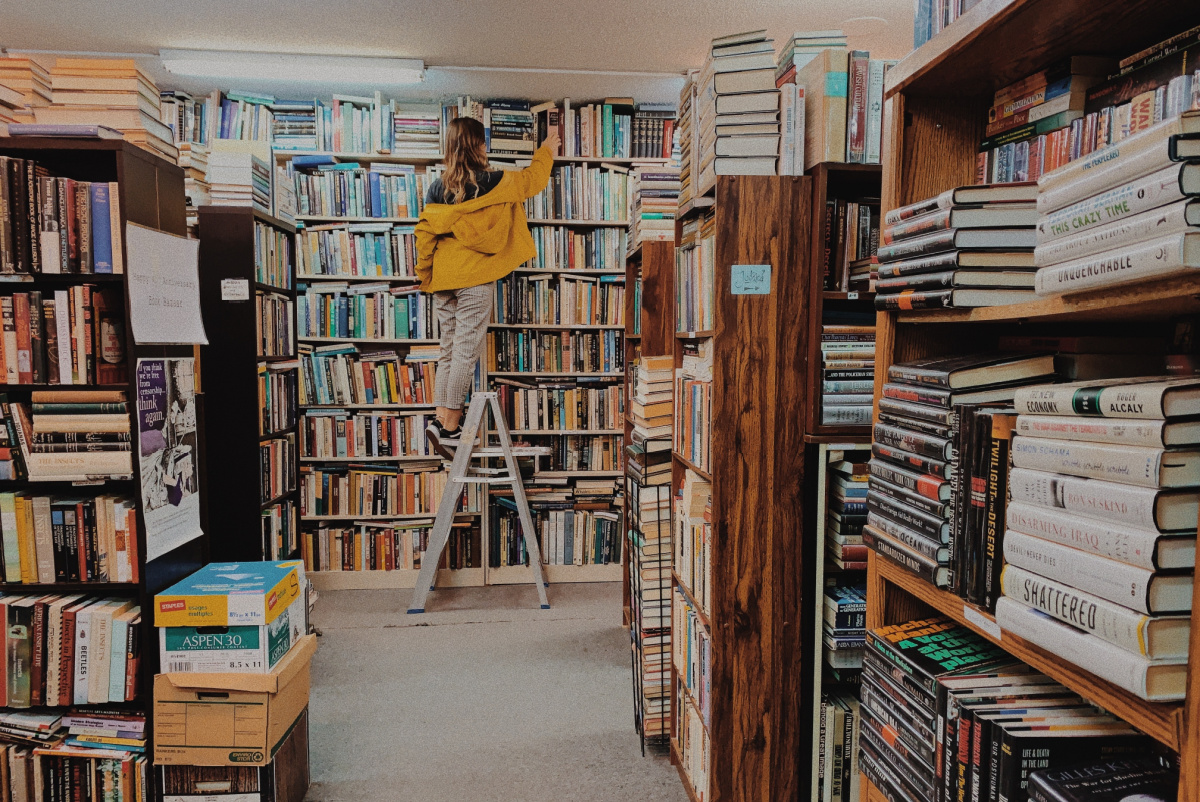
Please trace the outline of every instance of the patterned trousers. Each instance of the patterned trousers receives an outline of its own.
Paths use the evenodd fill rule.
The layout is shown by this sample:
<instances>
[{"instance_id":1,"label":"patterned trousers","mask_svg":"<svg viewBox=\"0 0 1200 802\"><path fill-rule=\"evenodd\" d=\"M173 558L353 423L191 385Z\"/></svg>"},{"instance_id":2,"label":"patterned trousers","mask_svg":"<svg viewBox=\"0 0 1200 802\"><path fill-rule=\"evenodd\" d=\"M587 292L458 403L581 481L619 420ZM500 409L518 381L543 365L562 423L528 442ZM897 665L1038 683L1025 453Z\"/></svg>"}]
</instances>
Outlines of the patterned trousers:
<instances>
[{"instance_id":1,"label":"patterned trousers","mask_svg":"<svg viewBox=\"0 0 1200 802\"><path fill-rule=\"evenodd\" d=\"M476 362L479 358L494 304L495 282L484 285L432 293L441 333L441 352L437 366L434 396L434 405L451 409L461 409L474 378Z\"/></svg>"}]
</instances>

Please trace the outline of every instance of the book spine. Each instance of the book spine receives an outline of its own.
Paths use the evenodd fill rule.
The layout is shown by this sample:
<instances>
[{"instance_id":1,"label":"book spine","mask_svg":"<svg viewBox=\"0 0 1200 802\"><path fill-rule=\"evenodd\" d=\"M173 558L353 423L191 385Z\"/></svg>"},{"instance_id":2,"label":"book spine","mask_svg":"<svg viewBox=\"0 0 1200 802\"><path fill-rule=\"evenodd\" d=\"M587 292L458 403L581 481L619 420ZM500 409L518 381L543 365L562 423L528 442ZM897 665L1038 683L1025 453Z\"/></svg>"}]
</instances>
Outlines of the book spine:
<instances>
[{"instance_id":1,"label":"book spine","mask_svg":"<svg viewBox=\"0 0 1200 802\"><path fill-rule=\"evenodd\" d=\"M1035 248L1034 261L1037 268L1046 267L1090 256L1143 241L1152 237L1157 238L1185 233L1189 223L1189 210L1200 219L1200 205L1194 201L1182 201L1149 211L1099 227L1086 230L1079 233L1052 240Z\"/></svg>"},{"instance_id":2,"label":"book spine","mask_svg":"<svg viewBox=\"0 0 1200 802\"><path fill-rule=\"evenodd\" d=\"M909 260L953 250L956 230L952 229L947 229L922 236L899 240L889 244L882 243L877 252L878 259L884 263L894 261Z\"/></svg>"},{"instance_id":3,"label":"book spine","mask_svg":"<svg viewBox=\"0 0 1200 802\"><path fill-rule=\"evenodd\" d=\"M938 460L947 460L951 453L951 444L947 440L907 430L899 427L877 424L873 429L873 437L875 442Z\"/></svg>"},{"instance_id":4,"label":"book spine","mask_svg":"<svg viewBox=\"0 0 1200 802\"><path fill-rule=\"evenodd\" d=\"M912 492L898 485L874 477L870 484L871 492L890 498L921 510L930 515L940 518L945 518L948 512L948 505L942 502L929 499Z\"/></svg>"},{"instance_id":5,"label":"book spine","mask_svg":"<svg viewBox=\"0 0 1200 802\"><path fill-rule=\"evenodd\" d=\"M1140 487L1121 483L1067 476L1023 468L1014 467L1009 474L1009 491L1013 502L1047 508L1152 530L1159 531L1157 504L1160 494L1158 488Z\"/></svg>"},{"instance_id":6,"label":"book spine","mask_svg":"<svg viewBox=\"0 0 1200 802\"><path fill-rule=\"evenodd\" d=\"M952 270L958 266L958 251L948 251L928 256L889 262L878 266L879 279L898 278L903 276L934 272L943 272L947 270Z\"/></svg>"},{"instance_id":7,"label":"book spine","mask_svg":"<svg viewBox=\"0 0 1200 802\"><path fill-rule=\"evenodd\" d=\"M885 74L885 62L880 59L871 59L868 65L866 123L866 137L865 162L871 164L879 164L881 160L882 117L883 103L883 90Z\"/></svg>"},{"instance_id":8,"label":"book spine","mask_svg":"<svg viewBox=\"0 0 1200 802\"><path fill-rule=\"evenodd\" d=\"M1115 188L1044 215L1037 224L1037 242L1040 244L1126 218L1169 204L1187 197L1183 191L1185 176L1195 172L1187 165L1173 164L1165 169L1123 184Z\"/></svg>"},{"instance_id":9,"label":"book spine","mask_svg":"<svg viewBox=\"0 0 1200 802\"><path fill-rule=\"evenodd\" d=\"M906 508L903 504L872 494L868 501L868 517L867 524L932 560L942 562L945 555L944 542L945 522L918 510Z\"/></svg>"},{"instance_id":10,"label":"book spine","mask_svg":"<svg viewBox=\"0 0 1200 802\"><path fill-rule=\"evenodd\" d=\"M1114 481L1145 487L1159 487L1163 450L1129 446L1045 439L1019 436L1013 439L1012 454L1013 467Z\"/></svg>"},{"instance_id":11,"label":"book spine","mask_svg":"<svg viewBox=\"0 0 1200 802\"><path fill-rule=\"evenodd\" d=\"M884 479L928 498L937 500L942 498L949 483L945 479L885 464L872 460L870 464L870 471L873 476Z\"/></svg>"},{"instance_id":12,"label":"book spine","mask_svg":"<svg viewBox=\"0 0 1200 802\"><path fill-rule=\"evenodd\" d=\"M1037 271L1034 290L1041 296L1057 295L1101 287L1127 283L1153 278L1161 278L1182 272L1197 265L1196 249L1200 244L1200 234L1178 234L1128 246L1052 267L1041 268Z\"/></svg>"},{"instance_id":13,"label":"book spine","mask_svg":"<svg viewBox=\"0 0 1200 802\"><path fill-rule=\"evenodd\" d=\"M923 309L949 308L953 306L953 289L928 291L904 290L897 294L889 295L876 295L874 303L877 310L882 311L907 311Z\"/></svg>"},{"instance_id":14,"label":"book spine","mask_svg":"<svg viewBox=\"0 0 1200 802\"><path fill-rule=\"evenodd\" d=\"M879 458L902 466L906 468L919 471L926 474L949 479L953 472L949 462L931 458L881 443L875 441L872 445L872 455Z\"/></svg>"},{"instance_id":15,"label":"book spine","mask_svg":"<svg viewBox=\"0 0 1200 802\"><path fill-rule=\"evenodd\" d=\"M1147 148L1120 159L1113 160L1080 175L1072 181L1059 183L1051 188L1039 191L1036 203L1039 214L1049 214L1143 177L1172 167L1167 147L1164 141L1160 147Z\"/></svg>"},{"instance_id":16,"label":"book spine","mask_svg":"<svg viewBox=\"0 0 1200 802\"><path fill-rule=\"evenodd\" d=\"M845 162L850 163L861 163L865 160L866 144L867 98L868 87L869 57L865 51L853 51L849 54L847 75L848 87Z\"/></svg>"},{"instance_id":17,"label":"book spine","mask_svg":"<svg viewBox=\"0 0 1200 802\"><path fill-rule=\"evenodd\" d=\"M898 542L889 538L878 529L868 526L863 529L864 543L877 552L936 587L946 587L946 572L934 561L914 550L905 547Z\"/></svg>"},{"instance_id":18,"label":"book spine","mask_svg":"<svg viewBox=\"0 0 1200 802\"><path fill-rule=\"evenodd\" d=\"M1066 545L1088 553L1096 554L1151 570L1157 569L1156 552L1160 536L1158 532L1116 526L1101 520L1078 516L1068 512L1016 502L1009 506L1006 519L1008 528Z\"/></svg>"},{"instance_id":19,"label":"book spine","mask_svg":"<svg viewBox=\"0 0 1200 802\"><path fill-rule=\"evenodd\" d=\"M1144 613L1149 613L1149 591L1155 573L1151 571L1096 555L1082 552L1067 546L1008 529L1005 535L1003 546L1004 558L1009 564L1024 568L1047 578L1070 584L1078 589ZM1169 609L1160 612L1176 612Z\"/></svg>"},{"instance_id":20,"label":"book spine","mask_svg":"<svg viewBox=\"0 0 1200 802\"><path fill-rule=\"evenodd\" d=\"M940 389L934 386L920 386L912 384L898 384L889 382L884 384L882 391L883 398L898 402L908 402L915 406L910 410L907 403L904 410L897 407L896 414L909 415L945 425L952 425L953 415L951 408L951 393L945 389ZM907 375L914 375L905 369L892 367L896 378L903 378ZM942 408L937 410L926 410L927 405Z\"/></svg>"},{"instance_id":21,"label":"book spine","mask_svg":"<svg viewBox=\"0 0 1200 802\"><path fill-rule=\"evenodd\" d=\"M898 241L949 229L953 210L949 209L939 209L924 215L907 219L891 225L885 226L881 234L881 244L890 245ZM946 257L932 257L943 259Z\"/></svg>"},{"instance_id":22,"label":"book spine","mask_svg":"<svg viewBox=\"0 0 1200 802\"><path fill-rule=\"evenodd\" d=\"M1091 386L1068 385L1039 385L1016 389L1013 405L1021 414L1103 417L1118 419L1145 420L1161 420L1164 416L1163 407L1165 394L1171 385L1155 382L1133 384L1123 383L1118 379L1106 386L1101 379Z\"/></svg>"}]
</instances>

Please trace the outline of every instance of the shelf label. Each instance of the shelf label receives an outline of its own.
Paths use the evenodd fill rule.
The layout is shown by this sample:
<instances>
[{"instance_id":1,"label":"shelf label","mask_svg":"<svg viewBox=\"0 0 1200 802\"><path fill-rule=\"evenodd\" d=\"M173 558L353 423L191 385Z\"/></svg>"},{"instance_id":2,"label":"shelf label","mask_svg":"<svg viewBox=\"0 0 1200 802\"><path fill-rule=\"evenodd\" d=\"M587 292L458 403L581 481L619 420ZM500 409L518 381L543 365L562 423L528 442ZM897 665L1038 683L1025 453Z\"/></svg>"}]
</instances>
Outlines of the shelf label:
<instances>
[{"instance_id":1,"label":"shelf label","mask_svg":"<svg viewBox=\"0 0 1200 802\"><path fill-rule=\"evenodd\" d=\"M1000 627L996 621L985 615L977 609L969 604L964 604L964 618L971 624L979 629L985 634L991 637L996 641L1000 641L1002 637L1002 632Z\"/></svg>"},{"instance_id":2,"label":"shelf label","mask_svg":"<svg viewBox=\"0 0 1200 802\"><path fill-rule=\"evenodd\" d=\"M769 294L771 283L771 265L751 265L733 264L731 271L731 291L733 295Z\"/></svg>"},{"instance_id":3,"label":"shelf label","mask_svg":"<svg viewBox=\"0 0 1200 802\"><path fill-rule=\"evenodd\" d=\"M249 283L248 279L234 278L221 279L221 297L222 301L246 301L250 299L249 288Z\"/></svg>"},{"instance_id":4,"label":"shelf label","mask_svg":"<svg viewBox=\"0 0 1200 802\"><path fill-rule=\"evenodd\" d=\"M847 300L859 300L859 291L849 291L847 294Z\"/></svg>"}]
</instances>

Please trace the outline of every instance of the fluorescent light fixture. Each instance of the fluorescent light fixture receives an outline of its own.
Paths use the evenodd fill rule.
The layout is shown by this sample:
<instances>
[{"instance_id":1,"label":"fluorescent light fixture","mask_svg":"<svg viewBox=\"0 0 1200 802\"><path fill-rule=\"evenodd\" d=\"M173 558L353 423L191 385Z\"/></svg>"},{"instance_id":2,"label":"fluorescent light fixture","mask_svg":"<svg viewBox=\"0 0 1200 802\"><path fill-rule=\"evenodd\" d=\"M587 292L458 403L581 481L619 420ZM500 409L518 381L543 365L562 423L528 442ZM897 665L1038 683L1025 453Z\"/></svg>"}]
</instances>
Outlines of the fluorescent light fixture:
<instances>
[{"instance_id":1,"label":"fluorescent light fixture","mask_svg":"<svg viewBox=\"0 0 1200 802\"><path fill-rule=\"evenodd\" d=\"M424 65L423 60L380 57L333 56L299 54L188 50L163 50L158 53L164 69L176 75L218 78L274 80L314 83L356 83L386 85L421 83L424 79Z\"/></svg>"}]
</instances>

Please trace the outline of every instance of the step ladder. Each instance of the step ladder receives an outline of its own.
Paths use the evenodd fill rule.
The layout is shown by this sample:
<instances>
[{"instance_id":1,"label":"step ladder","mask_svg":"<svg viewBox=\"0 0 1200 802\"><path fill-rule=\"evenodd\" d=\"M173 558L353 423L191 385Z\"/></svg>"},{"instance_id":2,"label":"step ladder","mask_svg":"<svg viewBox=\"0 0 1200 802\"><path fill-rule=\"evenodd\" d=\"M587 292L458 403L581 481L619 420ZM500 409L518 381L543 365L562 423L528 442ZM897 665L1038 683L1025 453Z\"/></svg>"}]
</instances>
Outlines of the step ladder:
<instances>
[{"instance_id":1,"label":"step ladder","mask_svg":"<svg viewBox=\"0 0 1200 802\"><path fill-rule=\"evenodd\" d=\"M461 429L461 439L450 468L450 482L442 496L409 608L408 614L424 613L427 595L431 590L441 556L447 544L462 493L461 484L511 484L532 574L538 593L541 609L549 609L539 547L517 462L517 457L549 455L549 449L544 447L514 447L496 393L491 392L474 393ZM487 408L491 409L499 441L498 447L477 442ZM472 465L472 460L503 458L504 468L493 468Z\"/></svg>"}]
</instances>

